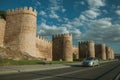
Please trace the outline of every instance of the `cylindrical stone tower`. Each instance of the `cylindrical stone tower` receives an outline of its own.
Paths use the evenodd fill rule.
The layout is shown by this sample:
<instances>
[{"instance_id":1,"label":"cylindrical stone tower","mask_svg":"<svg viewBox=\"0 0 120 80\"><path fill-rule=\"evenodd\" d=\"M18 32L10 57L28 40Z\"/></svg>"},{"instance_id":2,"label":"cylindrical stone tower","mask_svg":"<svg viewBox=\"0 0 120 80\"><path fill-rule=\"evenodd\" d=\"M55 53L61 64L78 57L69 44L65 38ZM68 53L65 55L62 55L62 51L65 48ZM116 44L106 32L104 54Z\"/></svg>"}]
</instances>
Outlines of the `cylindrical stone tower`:
<instances>
[{"instance_id":1,"label":"cylindrical stone tower","mask_svg":"<svg viewBox=\"0 0 120 80\"><path fill-rule=\"evenodd\" d=\"M56 35L52 36L52 42L53 40L52 45L52 52L53 58L52 56L53 60L57 60L58 62L58 60L63 61L61 60L66 61L73 61L73 53L72 40L72 35L70 34L59 34L61 35Z\"/></svg>"},{"instance_id":2,"label":"cylindrical stone tower","mask_svg":"<svg viewBox=\"0 0 120 80\"><path fill-rule=\"evenodd\" d=\"M73 61L73 53L72 40L72 35L70 34L63 34L63 60L68 61Z\"/></svg>"},{"instance_id":3,"label":"cylindrical stone tower","mask_svg":"<svg viewBox=\"0 0 120 80\"><path fill-rule=\"evenodd\" d=\"M111 51L112 55L112 59L115 59L115 57L113 49Z\"/></svg>"},{"instance_id":4,"label":"cylindrical stone tower","mask_svg":"<svg viewBox=\"0 0 120 80\"><path fill-rule=\"evenodd\" d=\"M6 22L4 19L0 19L0 47L3 47L4 37L5 28Z\"/></svg>"},{"instance_id":5,"label":"cylindrical stone tower","mask_svg":"<svg viewBox=\"0 0 120 80\"><path fill-rule=\"evenodd\" d=\"M53 35L52 38L52 59L56 61L62 60L63 58L63 40L61 35Z\"/></svg>"},{"instance_id":6,"label":"cylindrical stone tower","mask_svg":"<svg viewBox=\"0 0 120 80\"><path fill-rule=\"evenodd\" d=\"M110 47L106 47L106 55L107 59L112 59L111 56L111 51Z\"/></svg>"},{"instance_id":7,"label":"cylindrical stone tower","mask_svg":"<svg viewBox=\"0 0 120 80\"><path fill-rule=\"evenodd\" d=\"M101 49L102 59L105 60L106 60L106 51L105 44L101 44Z\"/></svg>"},{"instance_id":8,"label":"cylindrical stone tower","mask_svg":"<svg viewBox=\"0 0 120 80\"><path fill-rule=\"evenodd\" d=\"M114 59L114 52L112 48L111 47L107 47L106 50L107 54L107 58L110 59Z\"/></svg>"},{"instance_id":9,"label":"cylindrical stone tower","mask_svg":"<svg viewBox=\"0 0 120 80\"><path fill-rule=\"evenodd\" d=\"M94 42L92 41L88 41L88 51L89 57L95 57L95 51Z\"/></svg>"},{"instance_id":10,"label":"cylindrical stone tower","mask_svg":"<svg viewBox=\"0 0 120 80\"><path fill-rule=\"evenodd\" d=\"M88 52L88 43L86 42L80 42L78 43L79 51L78 49L79 53L79 59L82 59L86 57L89 57Z\"/></svg>"},{"instance_id":11,"label":"cylindrical stone tower","mask_svg":"<svg viewBox=\"0 0 120 80\"><path fill-rule=\"evenodd\" d=\"M9 11L11 10L8 10L7 12L6 23L5 38L5 42L4 40L5 47L8 47L12 49L13 50L15 50L23 52L35 57L37 57L36 50L36 40L35 42L36 34L36 19L37 13L36 15L36 10L33 10L31 6L29 9L26 7L22 8Z\"/></svg>"}]
</instances>

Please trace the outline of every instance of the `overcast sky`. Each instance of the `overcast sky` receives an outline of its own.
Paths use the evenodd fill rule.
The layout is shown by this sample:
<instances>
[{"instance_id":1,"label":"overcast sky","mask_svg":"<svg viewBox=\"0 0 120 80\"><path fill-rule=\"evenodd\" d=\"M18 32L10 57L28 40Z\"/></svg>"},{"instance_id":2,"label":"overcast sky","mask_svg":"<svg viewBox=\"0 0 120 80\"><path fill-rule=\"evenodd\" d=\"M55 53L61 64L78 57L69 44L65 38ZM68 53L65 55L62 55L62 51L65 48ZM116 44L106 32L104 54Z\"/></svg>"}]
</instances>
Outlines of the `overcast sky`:
<instances>
[{"instance_id":1,"label":"overcast sky","mask_svg":"<svg viewBox=\"0 0 120 80\"><path fill-rule=\"evenodd\" d=\"M111 46L117 54L118 53L120 52L120 0L0 0L0 10L5 10L27 6L29 7L31 6L35 9L36 9L38 13L37 18L37 34L39 34L49 39L51 39L51 35L56 34L70 33L73 34L73 44L75 45L79 41L93 40L97 43L104 43L108 46Z\"/></svg>"}]
</instances>

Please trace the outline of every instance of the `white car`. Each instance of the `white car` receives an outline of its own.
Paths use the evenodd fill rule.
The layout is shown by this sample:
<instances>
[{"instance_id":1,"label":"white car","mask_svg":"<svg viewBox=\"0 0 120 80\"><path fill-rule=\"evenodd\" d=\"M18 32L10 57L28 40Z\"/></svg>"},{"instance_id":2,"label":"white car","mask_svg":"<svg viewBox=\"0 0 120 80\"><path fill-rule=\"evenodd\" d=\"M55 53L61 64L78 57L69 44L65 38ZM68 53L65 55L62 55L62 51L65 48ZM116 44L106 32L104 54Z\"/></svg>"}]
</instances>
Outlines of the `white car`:
<instances>
[{"instance_id":1,"label":"white car","mask_svg":"<svg viewBox=\"0 0 120 80\"><path fill-rule=\"evenodd\" d=\"M97 58L93 57L88 57L84 59L82 64L84 65L82 66L94 66L99 65L99 60Z\"/></svg>"}]
</instances>

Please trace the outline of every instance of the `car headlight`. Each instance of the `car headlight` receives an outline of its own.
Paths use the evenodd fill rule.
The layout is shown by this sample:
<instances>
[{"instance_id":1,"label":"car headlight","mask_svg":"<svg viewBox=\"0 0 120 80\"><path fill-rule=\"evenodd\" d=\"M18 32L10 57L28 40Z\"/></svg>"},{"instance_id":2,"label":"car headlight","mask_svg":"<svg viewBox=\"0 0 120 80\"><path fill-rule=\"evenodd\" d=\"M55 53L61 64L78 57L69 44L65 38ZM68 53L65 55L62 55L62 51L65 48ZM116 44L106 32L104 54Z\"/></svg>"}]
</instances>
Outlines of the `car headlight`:
<instances>
[{"instance_id":1,"label":"car headlight","mask_svg":"<svg viewBox=\"0 0 120 80\"><path fill-rule=\"evenodd\" d=\"M89 62L89 65L93 65L93 62Z\"/></svg>"}]
</instances>

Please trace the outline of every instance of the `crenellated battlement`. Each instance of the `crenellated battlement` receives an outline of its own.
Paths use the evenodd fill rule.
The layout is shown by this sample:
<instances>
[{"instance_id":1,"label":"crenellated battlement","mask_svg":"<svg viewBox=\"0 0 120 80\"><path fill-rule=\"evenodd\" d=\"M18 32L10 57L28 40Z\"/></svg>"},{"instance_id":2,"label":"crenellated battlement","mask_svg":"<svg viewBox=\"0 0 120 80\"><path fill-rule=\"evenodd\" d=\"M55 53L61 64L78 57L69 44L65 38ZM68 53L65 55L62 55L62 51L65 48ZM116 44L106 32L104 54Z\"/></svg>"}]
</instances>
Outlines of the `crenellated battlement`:
<instances>
[{"instance_id":1,"label":"crenellated battlement","mask_svg":"<svg viewBox=\"0 0 120 80\"><path fill-rule=\"evenodd\" d=\"M44 42L43 45L44 43L52 45L52 42L46 39L41 36L38 35L37 38L38 41L40 41Z\"/></svg>"},{"instance_id":2,"label":"crenellated battlement","mask_svg":"<svg viewBox=\"0 0 120 80\"><path fill-rule=\"evenodd\" d=\"M107 46L106 48L108 51L112 49L111 47Z\"/></svg>"},{"instance_id":3,"label":"crenellated battlement","mask_svg":"<svg viewBox=\"0 0 120 80\"><path fill-rule=\"evenodd\" d=\"M79 41L79 45L88 45L88 43L94 43L94 41L92 40L88 40L90 41L80 42Z\"/></svg>"},{"instance_id":4,"label":"crenellated battlement","mask_svg":"<svg viewBox=\"0 0 120 80\"><path fill-rule=\"evenodd\" d=\"M53 35L53 39L58 38L70 37L72 37L72 34L56 34L58 35Z\"/></svg>"},{"instance_id":5,"label":"crenellated battlement","mask_svg":"<svg viewBox=\"0 0 120 80\"><path fill-rule=\"evenodd\" d=\"M73 46L73 48L78 48L78 46Z\"/></svg>"},{"instance_id":6,"label":"crenellated battlement","mask_svg":"<svg viewBox=\"0 0 120 80\"><path fill-rule=\"evenodd\" d=\"M10 10L7 11L7 15L11 15L20 14L31 14L35 16L37 16L37 13L35 9L34 8L34 11L32 7L27 8L29 7L25 7L23 8L18 8Z\"/></svg>"},{"instance_id":7,"label":"crenellated battlement","mask_svg":"<svg viewBox=\"0 0 120 80\"><path fill-rule=\"evenodd\" d=\"M105 44L103 43L101 44L95 44L95 46L105 46Z\"/></svg>"},{"instance_id":8,"label":"crenellated battlement","mask_svg":"<svg viewBox=\"0 0 120 80\"><path fill-rule=\"evenodd\" d=\"M5 20L0 18L0 23L5 24L7 22Z\"/></svg>"},{"instance_id":9,"label":"crenellated battlement","mask_svg":"<svg viewBox=\"0 0 120 80\"><path fill-rule=\"evenodd\" d=\"M87 45L89 43L87 42L79 42L79 45Z\"/></svg>"}]
</instances>

